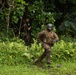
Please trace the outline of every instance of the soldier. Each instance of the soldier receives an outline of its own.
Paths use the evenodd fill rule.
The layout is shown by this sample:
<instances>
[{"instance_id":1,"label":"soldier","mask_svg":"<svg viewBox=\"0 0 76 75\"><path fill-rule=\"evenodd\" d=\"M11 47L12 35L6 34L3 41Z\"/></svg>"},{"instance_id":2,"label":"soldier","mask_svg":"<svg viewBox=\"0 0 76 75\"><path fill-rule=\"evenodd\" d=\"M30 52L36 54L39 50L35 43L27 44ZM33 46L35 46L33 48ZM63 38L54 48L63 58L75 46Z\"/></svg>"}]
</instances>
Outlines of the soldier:
<instances>
[{"instance_id":1,"label":"soldier","mask_svg":"<svg viewBox=\"0 0 76 75\"><path fill-rule=\"evenodd\" d=\"M29 19L27 18L25 21L24 25L23 26L25 33L25 41L27 46L30 45L31 41L31 27Z\"/></svg>"},{"instance_id":2,"label":"soldier","mask_svg":"<svg viewBox=\"0 0 76 75\"><path fill-rule=\"evenodd\" d=\"M38 33L37 40L37 41L42 43L42 47L43 47L45 51L44 52L38 59L35 63L41 63L42 59L46 57L46 60L47 64L50 64L50 58L51 48L54 44L54 43L58 41L59 39L56 33L52 31L52 24L47 24L47 26L46 30L44 30Z\"/></svg>"}]
</instances>

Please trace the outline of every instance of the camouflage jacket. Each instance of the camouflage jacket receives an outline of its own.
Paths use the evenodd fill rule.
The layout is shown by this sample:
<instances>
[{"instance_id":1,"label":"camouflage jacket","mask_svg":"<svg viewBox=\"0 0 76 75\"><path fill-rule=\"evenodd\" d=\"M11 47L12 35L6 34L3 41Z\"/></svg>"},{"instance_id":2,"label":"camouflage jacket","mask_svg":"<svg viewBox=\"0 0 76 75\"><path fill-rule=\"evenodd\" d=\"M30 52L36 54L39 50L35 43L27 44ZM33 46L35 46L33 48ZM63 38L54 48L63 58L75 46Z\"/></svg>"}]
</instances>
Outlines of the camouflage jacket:
<instances>
[{"instance_id":1,"label":"camouflage jacket","mask_svg":"<svg viewBox=\"0 0 76 75\"><path fill-rule=\"evenodd\" d=\"M58 41L59 39L56 33L52 31L44 30L40 32L39 32L37 36L37 41L40 42L50 44L54 44L54 41Z\"/></svg>"}]
</instances>

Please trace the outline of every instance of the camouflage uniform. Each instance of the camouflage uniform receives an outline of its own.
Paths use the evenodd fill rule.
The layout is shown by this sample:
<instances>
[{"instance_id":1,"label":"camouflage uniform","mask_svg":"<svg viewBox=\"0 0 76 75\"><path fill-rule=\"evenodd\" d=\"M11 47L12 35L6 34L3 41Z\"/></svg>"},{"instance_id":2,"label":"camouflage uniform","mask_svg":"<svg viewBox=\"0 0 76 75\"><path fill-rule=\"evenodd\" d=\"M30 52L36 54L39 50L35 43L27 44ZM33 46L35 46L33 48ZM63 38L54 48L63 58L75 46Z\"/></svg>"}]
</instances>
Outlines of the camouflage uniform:
<instances>
[{"instance_id":1,"label":"camouflage uniform","mask_svg":"<svg viewBox=\"0 0 76 75\"><path fill-rule=\"evenodd\" d=\"M59 39L56 33L52 31L50 31L46 29L47 30L43 30L43 31L38 33L37 40L38 42L42 42L42 45L45 50L44 52L39 58L36 62L40 63L45 56L46 58L47 65L48 64L50 64L50 56L51 50L51 46L53 46L55 42L57 42Z\"/></svg>"},{"instance_id":2,"label":"camouflage uniform","mask_svg":"<svg viewBox=\"0 0 76 75\"><path fill-rule=\"evenodd\" d=\"M29 22L29 18L28 20L27 18L28 21L25 22L23 26L24 28L26 38L25 39L26 45L30 45L31 41L31 26Z\"/></svg>"}]
</instances>

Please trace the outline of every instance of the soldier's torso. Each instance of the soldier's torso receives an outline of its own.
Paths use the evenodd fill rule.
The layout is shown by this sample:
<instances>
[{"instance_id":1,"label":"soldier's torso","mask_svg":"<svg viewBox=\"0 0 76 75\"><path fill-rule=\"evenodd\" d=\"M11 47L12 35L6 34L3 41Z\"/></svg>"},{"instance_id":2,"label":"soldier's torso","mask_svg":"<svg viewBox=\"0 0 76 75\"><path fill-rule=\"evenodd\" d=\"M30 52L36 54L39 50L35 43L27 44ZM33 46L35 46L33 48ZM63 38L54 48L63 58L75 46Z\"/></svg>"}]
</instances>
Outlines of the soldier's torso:
<instances>
[{"instance_id":1,"label":"soldier's torso","mask_svg":"<svg viewBox=\"0 0 76 75\"><path fill-rule=\"evenodd\" d=\"M25 23L24 25L24 29L26 32L30 32L31 31L27 29L32 26L29 24L31 23Z\"/></svg>"},{"instance_id":2,"label":"soldier's torso","mask_svg":"<svg viewBox=\"0 0 76 75\"><path fill-rule=\"evenodd\" d=\"M52 31L48 32L50 31L44 30L43 34L44 34L43 40L42 41L49 44L53 43L54 37L54 32Z\"/></svg>"}]
</instances>

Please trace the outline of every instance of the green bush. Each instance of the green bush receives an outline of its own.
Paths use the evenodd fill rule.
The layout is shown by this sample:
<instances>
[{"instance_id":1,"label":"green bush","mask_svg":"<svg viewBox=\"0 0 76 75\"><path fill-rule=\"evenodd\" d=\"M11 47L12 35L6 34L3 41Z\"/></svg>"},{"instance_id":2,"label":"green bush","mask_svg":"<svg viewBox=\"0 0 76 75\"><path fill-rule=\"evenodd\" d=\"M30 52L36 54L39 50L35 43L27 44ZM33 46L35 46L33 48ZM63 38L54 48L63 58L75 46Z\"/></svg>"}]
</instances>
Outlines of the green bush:
<instances>
[{"instance_id":1,"label":"green bush","mask_svg":"<svg viewBox=\"0 0 76 75\"><path fill-rule=\"evenodd\" d=\"M72 61L76 59L76 42L66 42L62 40L61 40L57 43L56 43L52 49L52 53L51 57L53 61L58 61L62 60L65 61L63 60L69 61L67 60L72 60Z\"/></svg>"},{"instance_id":2,"label":"green bush","mask_svg":"<svg viewBox=\"0 0 76 75\"><path fill-rule=\"evenodd\" d=\"M76 60L76 39L72 38L68 36L66 37L67 36L63 36L59 39L61 39L59 42L55 43L53 47L52 46L51 60L54 61L71 61L72 59L72 61ZM37 42L35 40L34 42L29 49L31 51L29 51L31 56L35 58L33 59L37 59L42 53L44 51L41 45L41 42L39 45L35 43Z\"/></svg>"},{"instance_id":3,"label":"green bush","mask_svg":"<svg viewBox=\"0 0 76 75\"><path fill-rule=\"evenodd\" d=\"M23 56L24 51L26 51L26 47L23 43L19 43L19 41L17 42L18 41L14 42L15 41L11 42L13 41L9 42L10 41L6 42L1 42L0 45L0 64L14 65L21 64L27 62L26 59L27 61L27 56L26 58L24 57ZM28 61L29 61L29 60L28 59Z\"/></svg>"},{"instance_id":4,"label":"green bush","mask_svg":"<svg viewBox=\"0 0 76 75\"><path fill-rule=\"evenodd\" d=\"M21 40L17 38L12 39L8 40L8 39L4 42L0 41L0 64L14 65L21 64L25 64L31 62L35 62L38 58L43 52L44 50L41 45L41 43L37 44L36 40L33 41L35 42L30 45L32 46L25 46L24 42ZM59 41L60 42L55 43L53 47L52 48L51 56L50 57L51 61L55 61L53 62L58 61L72 61L76 60L76 41L75 43L76 39L73 38L73 39L69 37L64 37L64 36L60 39L64 39Z\"/></svg>"}]
</instances>

